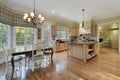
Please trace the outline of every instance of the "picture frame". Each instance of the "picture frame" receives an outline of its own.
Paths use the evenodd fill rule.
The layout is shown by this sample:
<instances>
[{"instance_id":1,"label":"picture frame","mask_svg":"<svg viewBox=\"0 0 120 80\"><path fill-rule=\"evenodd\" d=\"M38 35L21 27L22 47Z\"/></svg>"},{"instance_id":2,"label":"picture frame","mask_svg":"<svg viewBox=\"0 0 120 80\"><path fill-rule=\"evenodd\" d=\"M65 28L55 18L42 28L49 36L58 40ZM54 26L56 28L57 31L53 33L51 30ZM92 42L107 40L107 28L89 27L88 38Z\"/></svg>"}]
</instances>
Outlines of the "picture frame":
<instances>
[{"instance_id":1,"label":"picture frame","mask_svg":"<svg viewBox=\"0 0 120 80\"><path fill-rule=\"evenodd\" d=\"M37 34L39 40L40 38L41 40L41 28L38 28L38 36Z\"/></svg>"}]
</instances>

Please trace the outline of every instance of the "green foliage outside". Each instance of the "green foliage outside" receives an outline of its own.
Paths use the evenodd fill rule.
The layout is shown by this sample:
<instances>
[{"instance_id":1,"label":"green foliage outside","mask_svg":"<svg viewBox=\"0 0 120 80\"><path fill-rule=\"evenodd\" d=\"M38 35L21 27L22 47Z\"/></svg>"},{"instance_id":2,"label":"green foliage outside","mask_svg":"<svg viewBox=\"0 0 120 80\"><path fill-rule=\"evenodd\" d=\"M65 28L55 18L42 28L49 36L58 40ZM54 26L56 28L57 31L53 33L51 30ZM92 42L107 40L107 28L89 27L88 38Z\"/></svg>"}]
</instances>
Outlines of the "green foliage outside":
<instances>
[{"instance_id":1,"label":"green foliage outside","mask_svg":"<svg viewBox=\"0 0 120 80\"><path fill-rule=\"evenodd\" d=\"M2 44L7 42L7 28L5 24L0 23L0 48L2 48Z\"/></svg>"},{"instance_id":2,"label":"green foliage outside","mask_svg":"<svg viewBox=\"0 0 120 80\"><path fill-rule=\"evenodd\" d=\"M16 27L16 44L17 46L21 46L24 45L24 36L25 30L24 32L24 27Z\"/></svg>"},{"instance_id":3,"label":"green foliage outside","mask_svg":"<svg viewBox=\"0 0 120 80\"><path fill-rule=\"evenodd\" d=\"M26 35L26 39L27 43L32 42L30 41L34 41L34 32L33 34L34 29L32 28L28 28L20 27L16 27L16 46L24 46L25 38L25 32L26 30L24 29L27 29Z\"/></svg>"}]
</instances>

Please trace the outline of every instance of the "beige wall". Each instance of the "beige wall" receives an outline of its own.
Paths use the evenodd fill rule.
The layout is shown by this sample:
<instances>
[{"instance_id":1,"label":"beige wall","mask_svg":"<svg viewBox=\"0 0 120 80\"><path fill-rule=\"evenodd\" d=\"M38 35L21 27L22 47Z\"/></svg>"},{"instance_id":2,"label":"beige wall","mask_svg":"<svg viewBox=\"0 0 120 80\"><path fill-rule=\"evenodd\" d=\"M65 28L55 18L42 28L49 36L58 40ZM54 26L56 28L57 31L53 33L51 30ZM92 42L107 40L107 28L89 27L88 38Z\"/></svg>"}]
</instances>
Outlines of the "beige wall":
<instances>
[{"instance_id":1,"label":"beige wall","mask_svg":"<svg viewBox=\"0 0 120 80\"><path fill-rule=\"evenodd\" d=\"M103 37L104 39L104 41L106 41L110 40L112 43L112 48L114 48L118 49L119 40L118 42L119 38L119 34L118 36L119 32L119 27L118 23L108 23L110 24L106 24L99 26L101 27L100 30L100 37Z\"/></svg>"},{"instance_id":2,"label":"beige wall","mask_svg":"<svg viewBox=\"0 0 120 80\"><path fill-rule=\"evenodd\" d=\"M114 48L119 48L119 53L120 51L119 45L120 43L119 38L120 38L119 34L120 34L119 28L120 24L119 25L120 20L120 16L116 16L112 17L102 19L96 20L95 19L95 23L96 23L98 28L101 28L99 27L104 26L105 28L106 24L108 25L109 23L109 26L106 27L110 27L110 25L115 24L117 23L117 28L112 29L110 30L109 28L109 31L105 31L105 30L101 32L105 35L101 35L106 39L104 40L109 39L111 39L113 41L112 46ZM100 31L99 29L98 34L100 36L99 31ZM111 24L111 23L112 23L113 24ZM99 38L99 37L98 37L98 38Z\"/></svg>"}]
</instances>

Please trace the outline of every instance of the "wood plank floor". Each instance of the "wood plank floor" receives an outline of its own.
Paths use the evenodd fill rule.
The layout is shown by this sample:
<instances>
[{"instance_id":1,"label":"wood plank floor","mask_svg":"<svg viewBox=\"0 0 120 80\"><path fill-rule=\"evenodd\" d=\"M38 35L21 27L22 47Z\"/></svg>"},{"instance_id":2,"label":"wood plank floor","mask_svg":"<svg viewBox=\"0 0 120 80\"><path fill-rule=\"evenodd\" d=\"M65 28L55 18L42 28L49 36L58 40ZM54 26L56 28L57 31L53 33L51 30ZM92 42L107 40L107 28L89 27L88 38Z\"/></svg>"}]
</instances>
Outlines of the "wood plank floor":
<instances>
[{"instance_id":1,"label":"wood plank floor","mask_svg":"<svg viewBox=\"0 0 120 80\"><path fill-rule=\"evenodd\" d=\"M63 52L54 54L53 61L52 65L51 63L47 66L43 68L39 69L36 69L35 72L27 71L29 70L25 69L24 63L24 59L23 61L22 78L22 80L120 80L120 56L118 52L118 50L112 49L101 49L98 55L90 60L86 63L82 62L81 60L70 57L67 57L67 56L66 52ZM5 80L2 77L4 76L4 72L5 68L3 63L1 66L0 64L0 80ZM20 80L19 78L18 80Z\"/></svg>"}]
</instances>

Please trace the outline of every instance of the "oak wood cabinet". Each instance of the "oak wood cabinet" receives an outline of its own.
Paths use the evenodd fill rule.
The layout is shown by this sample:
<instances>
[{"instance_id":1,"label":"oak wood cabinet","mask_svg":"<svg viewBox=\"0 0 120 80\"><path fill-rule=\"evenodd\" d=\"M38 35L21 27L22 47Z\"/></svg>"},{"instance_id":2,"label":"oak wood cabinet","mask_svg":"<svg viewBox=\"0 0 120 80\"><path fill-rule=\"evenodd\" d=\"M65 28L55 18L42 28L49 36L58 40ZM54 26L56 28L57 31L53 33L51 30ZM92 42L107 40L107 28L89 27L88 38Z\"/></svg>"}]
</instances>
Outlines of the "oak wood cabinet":
<instances>
[{"instance_id":1,"label":"oak wood cabinet","mask_svg":"<svg viewBox=\"0 0 120 80\"><path fill-rule=\"evenodd\" d=\"M75 27L72 27L70 30L71 36L79 36L79 28Z\"/></svg>"},{"instance_id":2,"label":"oak wood cabinet","mask_svg":"<svg viewBox=\"0 0 120 80\"><path fill-rule=\"evenodd\" d=\"M97 55L98 51L98 43L96 42L82 42L80 43L69 43L69 54L68 52L69 56L70 56L83 60L84 62L88 62L86 61L92 58Z\"/></svg>"},{"instance_id":3,"label":"oak wood cabinet","mask_svg":"<svg viewBox=\"0 0 120 80\"><path fill-rule=\"evenodd\" d=\"M95 37L97 37L97 25L91 25L91 34Z\"/></svg>"},{"instance_id":4,"label":"oak wood cabinet","mask_svg":"<svg viewBox=\"0 0 120 80\"><path fill-rule=\"evenodd\" d=\"M67 50L68 48L67 42L61 42L63 43L59 42L56 42L56 51L54 52L59 52Z\"/></svg>"},{"instance_id":5,"label":"oak wood cabinet","mask_svg":"<svg viewBox=\"0 0 120 80\"><path fill-rule=\"evenodd\" d=\"M56 25L52 25L52 37L56 37L57 35L58 26Z\"/></svg>"}]
</instances>

